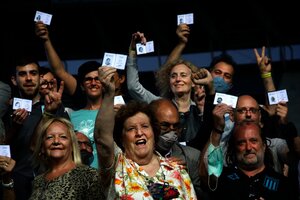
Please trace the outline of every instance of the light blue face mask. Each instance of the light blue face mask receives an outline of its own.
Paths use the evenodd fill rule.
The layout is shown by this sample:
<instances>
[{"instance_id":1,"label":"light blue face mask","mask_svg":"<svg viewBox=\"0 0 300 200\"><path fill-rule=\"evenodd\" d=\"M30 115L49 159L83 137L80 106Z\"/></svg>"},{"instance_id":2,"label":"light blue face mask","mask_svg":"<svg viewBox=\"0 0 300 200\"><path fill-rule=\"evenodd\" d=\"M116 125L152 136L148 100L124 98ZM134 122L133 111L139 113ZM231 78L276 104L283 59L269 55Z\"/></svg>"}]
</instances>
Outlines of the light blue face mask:
<instances>
[{"instance_id":1,"label":"light blue face mask","mask_svg":"<svg viewBox=\"0 0 300 200\"><path fill-rule=\"evenodd\" d=\"M208 170L208 174L209 176L213 174L214 175L217 177L218 177L221 175L223 168L223 161L224 159L222 150L221 146L216 147L211 144L210 144L207 151L207 158Z\"/></svg>"},{"instance_id":2,"label":"light blue face mask","mask_svg":"<svg viewBox=\"0 0 300 200\"><path fill-rule=\"evenodd\" d=\"M218 76L213 78L214 83L215 91L221 93L225 93L229 91L232 87L232 84L228 83L226 83L222 77Z\"/></svg>"}]
</instances>

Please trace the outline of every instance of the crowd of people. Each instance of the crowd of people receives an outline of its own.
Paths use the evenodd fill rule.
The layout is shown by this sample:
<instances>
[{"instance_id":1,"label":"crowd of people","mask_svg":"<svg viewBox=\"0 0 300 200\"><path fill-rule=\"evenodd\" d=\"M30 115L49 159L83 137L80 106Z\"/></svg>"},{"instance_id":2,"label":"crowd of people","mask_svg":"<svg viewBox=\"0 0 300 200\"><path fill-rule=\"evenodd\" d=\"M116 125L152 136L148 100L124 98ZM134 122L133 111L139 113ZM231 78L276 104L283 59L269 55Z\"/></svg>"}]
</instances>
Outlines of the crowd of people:
<instances>
[{"instance_id":1,"label":"crowd of people","mask_svg":"<svg viewBox=\"0 0 300 200\"><path fill-rule=\"evenodd\" d=\"M79 66L77 74L70 74L66 69L51 41L47 25L39 21L35 23L35 33L45 51L50 66L40 66L33 55L23 55L16 58L13 64L10 83L0 82L0 143L9 147L9 154L0 155L1 189L0 199L10 200L61 199L153 199L157 200L180 199L192 200L237 199L254 199L261 200L288 199L295 200L300 198L299 170L300 140L294 123L288 120L288 103L283 101L271 106L266 99L265 105L260 105L253 96L234 89L237 63L227 54L222 54L212 59L209 69L197 66L183 58L182 54L189 40L190 28L187 24L179 24L176 31L179 40L165 62L156 73L155 82L159 94L154 94L139 82L138 60L136 43L146 44L147 40L144 33L138 31L131 34L128 56L125 71L104 65L94 60L87 61ZM256 60L266 93L276 89L272 76L272 66L263 46L260 52L255 48L253 55ZM234 95L238 99L235 106L221 102L213 103L217 93ZM31 108L17 108L12 105L15 97L25 100L30 100ZM125 100L125 104L115 103L115 96L120 96Z\"/></svg>"}]
</instances>

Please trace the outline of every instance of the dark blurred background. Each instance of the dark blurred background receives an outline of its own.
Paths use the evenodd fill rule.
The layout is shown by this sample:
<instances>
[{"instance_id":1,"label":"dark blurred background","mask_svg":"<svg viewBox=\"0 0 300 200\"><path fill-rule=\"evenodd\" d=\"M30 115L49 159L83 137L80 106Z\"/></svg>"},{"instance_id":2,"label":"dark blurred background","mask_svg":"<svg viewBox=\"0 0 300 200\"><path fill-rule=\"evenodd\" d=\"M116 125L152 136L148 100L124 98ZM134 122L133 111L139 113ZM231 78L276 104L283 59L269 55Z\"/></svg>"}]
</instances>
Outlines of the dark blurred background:
<instances>
[{"instance_id":1,"label":"dark blurred background","mask_svg":"<svg viewBox=\"0 0 300 200\"><path fill-rule=\"evenodd\" d=\"M300 44L300 35L298 11L295 1L290 0L274 2L252 0L236 1L167 0L48 0L6 0L0 2L1 10L1 47L7 57L19 49L33 50L41 59L45 59L44 53L34 34L34 24L33 20L36 10L53 14L50 31L54 43L63 59L77 59L98 58L105 51L111 51L127 53L130 36L135 30L143 31L150 39L155 41L156 49L155 54L167 55L178 41L175 34L176 26L176 14L194 13L194 25L191 26L192 32L186 53L249 48L264 46L278 46Z\"/></svg>"}]
</instances>

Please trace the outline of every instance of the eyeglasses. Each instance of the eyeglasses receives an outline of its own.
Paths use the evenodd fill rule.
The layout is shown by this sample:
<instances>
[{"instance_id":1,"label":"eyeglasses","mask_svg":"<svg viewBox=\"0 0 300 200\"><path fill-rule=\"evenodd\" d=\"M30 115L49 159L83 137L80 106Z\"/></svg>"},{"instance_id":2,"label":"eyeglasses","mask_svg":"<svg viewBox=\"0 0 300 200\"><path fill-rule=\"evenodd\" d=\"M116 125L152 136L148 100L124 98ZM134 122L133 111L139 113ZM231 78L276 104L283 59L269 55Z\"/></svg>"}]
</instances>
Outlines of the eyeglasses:
<instances>
[{"instance_id":1,"label":"eyeglasses","mask_svg":"<svg viewBox=\"0 0 300 200\"><path fill-rule=\"evenodd\" d=\"M179 122L177 123L172 123L174 124L166 122L161 122L160 125L160 129L163 131L170 131L168 130L180 131L182 127L181 126Z\"/></svg>"},{"instance_id":2,"label":"eyeglasses","mask_svg":"<svg viewBox=\"0 0 300 200\"><path fill-rule=\"evenodd\" d=\"M45 80L40 84L40 87L44 89L48 87L53 87L54 81L53 80L49 81Z\"/></svg>"},{"instance_id":3,"label":"eyeglasses","mask_svg":"<svg viewBox=\"0 0 300 200\"><path fill-rule=\"evenodd\" d=\"M81 146L83 144L88 147L92 147L92 146L94 143L94 141L89 141L91 142L87 141L78 141L79 146Z\"/></svg>"},{"instance_id":4,"label":"eyeglasses","mask_svg":"<svg viewBox=\"0 0 300 200\"><path fill-rule=\"evenodd\" d=\"M88 83L92 83L93 81L93 80L98 83L100 83L99 77L85 77L84 80L84 82Z\"/></svg>"},{"instance_id":5,"label":"eyeglasses","mask_svg":"<svg viewBox=\"0 0 300 200\"><path fill-rule=\"evenodd\" d=\"M255 114L259 112L260 110L257 108L250 107L252 108L241 107L243 108L237 108L236 111L237 112L240 114L244 114L248 112Z\"/></svg>"}]
</instances>

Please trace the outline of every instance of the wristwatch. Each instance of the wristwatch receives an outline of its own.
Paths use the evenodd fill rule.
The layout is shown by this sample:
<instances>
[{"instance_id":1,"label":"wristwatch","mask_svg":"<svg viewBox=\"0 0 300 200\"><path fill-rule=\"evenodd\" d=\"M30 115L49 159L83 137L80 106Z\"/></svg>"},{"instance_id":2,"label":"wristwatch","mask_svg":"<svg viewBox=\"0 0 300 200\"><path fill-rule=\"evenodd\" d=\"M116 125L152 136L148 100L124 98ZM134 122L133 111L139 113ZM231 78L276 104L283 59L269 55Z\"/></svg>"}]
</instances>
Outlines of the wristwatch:
<instances>
[{"instance_id":1,"label":"wristwatch","mask_svg":"<svg viewBox=\"0 0 300 200\"><path fill-rule=\"evenodd\" d=\"M3 179L2 181L2 185L4 188L11 189L14 187L14 183L13 178L12 180L11 178L9 183L3 183Z\"/></svg>"}]
</instances>

